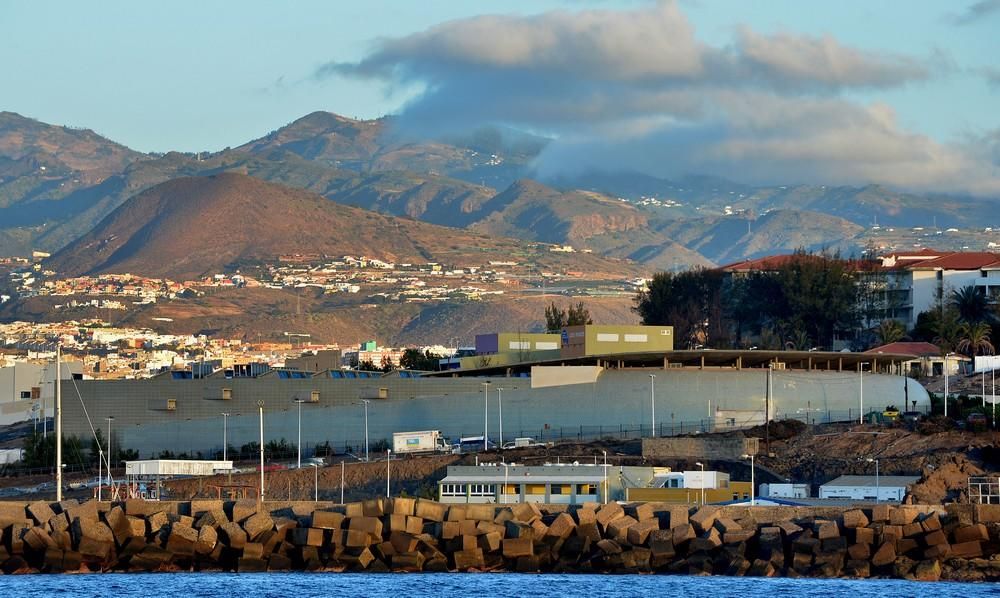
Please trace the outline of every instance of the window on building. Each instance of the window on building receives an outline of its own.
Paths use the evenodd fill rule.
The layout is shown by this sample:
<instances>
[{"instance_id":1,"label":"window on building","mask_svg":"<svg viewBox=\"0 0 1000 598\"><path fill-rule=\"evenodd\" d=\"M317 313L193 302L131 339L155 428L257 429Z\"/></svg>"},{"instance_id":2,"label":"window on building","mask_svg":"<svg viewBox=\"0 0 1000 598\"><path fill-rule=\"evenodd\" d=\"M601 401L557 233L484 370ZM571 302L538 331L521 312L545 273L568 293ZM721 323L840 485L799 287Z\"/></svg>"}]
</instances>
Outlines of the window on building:
<instances>
[{"instance_id":1,"label":"window on building","mask_svg":"<svg viewBox=\"0 0 1000 598\"><path fill-rule=\"evenodd\" d=\"M576 491L578 495L585 495L596 494L597 492L596 486L593 484L578 484Z\"/></svg>"},{"instance_id":2,"label":"window on building","mask_svg":"<svg viewBox=\"0 0 1000 598\"><path fill-rule=\"evenodd\" d=\"M572 485L568 484L552 484L551 487L550 493L554 495L570 495L572 492Z\"/></svg>"},{"instance_id":3,"label":"window on building","mask_svg":"<svg viewBox=\"0 0 1000 598\"><path fill-rule=\"evenodd\" d=\"M733 500L739 500L739 493L737 492L733 492L732 495Z\"/></svg>"},{"instance_id":4,"label":"window on building","mask_svg":"<svg viewBox=\"0 0 1000 598\"><path fill-rule=\"evenodd\" d=\"M745 500L750 498L749 495L749 493L744 492L743 495L743 499Z\"/></svg>"},{"instance_id":5,"label":"window on building","mask_svg":"<svg viewBox=\"0 0 1000 598\"><path fill-rule=\"evenodd\" d=\"M466 496L466 488L464 484L441 484L441 492L442 496Z\"/></svg>"},{"instance_id":6,"label":"window on building","mask_svg":"<svg viewBox=\"0 0 1000 598\"><path fill-rule=\"evenodd\" d=\"M20 391L20 399L25 400L30 400L31 398L31 391Z\"/></svg>"},{"instance_id":7,"label":"window on building","mask_svg":"<svg viewBox=\"0 0 1000 598\"><path fill-rule=\"evenodd\" d=\"M535 495L545 495L545 484L527 484L525 489L526 494Z\"/></svg>"},{"instance_id":8,"label":"window on building","mask_svg":"<svg viewBox=\"0 0 1000 598\"><path fill-rule=\"evenodd\" d=\"M495 485L485 484L471 484L469 490L469 495L481 497L486 496L494 496L496 488Z\"/></svg>"}]
</instances>

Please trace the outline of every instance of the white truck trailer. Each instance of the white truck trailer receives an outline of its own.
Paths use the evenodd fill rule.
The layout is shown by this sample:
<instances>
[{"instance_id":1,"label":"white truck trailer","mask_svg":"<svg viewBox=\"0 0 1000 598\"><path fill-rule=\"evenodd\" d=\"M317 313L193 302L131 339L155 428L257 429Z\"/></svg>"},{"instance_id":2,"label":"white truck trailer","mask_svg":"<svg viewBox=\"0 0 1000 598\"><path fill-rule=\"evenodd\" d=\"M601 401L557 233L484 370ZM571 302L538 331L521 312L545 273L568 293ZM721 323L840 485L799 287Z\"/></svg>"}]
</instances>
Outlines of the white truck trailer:
<instances>
[{"instance_id":1,"label":"white truck trailer","mask_svg":"<svg viewBox=\"0 0 1000 598\"><path fill-rule=\"evenodd\" d=\"M434 453L439 452L450 452L451 448L447 443L446 439L437 430L429 431L399 432L393 434L393 452L398 455Z\"/></svg>"}]
</instances>

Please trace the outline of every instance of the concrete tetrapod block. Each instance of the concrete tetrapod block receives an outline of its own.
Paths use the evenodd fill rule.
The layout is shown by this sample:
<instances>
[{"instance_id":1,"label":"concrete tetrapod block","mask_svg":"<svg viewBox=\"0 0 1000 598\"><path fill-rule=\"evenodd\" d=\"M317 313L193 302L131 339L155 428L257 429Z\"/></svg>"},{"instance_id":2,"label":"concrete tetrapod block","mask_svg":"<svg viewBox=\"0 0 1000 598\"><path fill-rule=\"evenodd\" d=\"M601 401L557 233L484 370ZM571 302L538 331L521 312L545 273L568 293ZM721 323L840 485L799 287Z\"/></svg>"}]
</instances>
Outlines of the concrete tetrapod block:
<instances>
[{"instance_id":1,"label":"concrete tetrapod block","mask_svg":"<svg viewBox=\"0 0 1000 598\"><path fill-rule=\"evenodd\" d=\"M875 532L872 528L854 528L855 543L874 544Z\"/></svg>"},{"instance_id":2,"label":"concrete tetrapod block","mask_svg":"<svg viewBox=\"0 0 1000 598\"><path fill-rule=\"evenodd\" d=\"M210 554L215 548L218 541L218 533L214 527L210 526L203 526L198 532L198 537L195 546L195 551L197 554L204 555Z\"/></svg>"},{"instance_id":3,"label":"concrete tetrapod block","mask_svg":"<svg viewBox=\"0 0 1000 598\"><path fill-rule=\"evenodd\" d=\"M113 534L115 540L119 546L122 546L127 540L133 536L132 532L132 528L127 516L124 511L120 506L115 506L105 514L105 519Z\"/></svg>"},{"instance_id":4,"label":"concrete tetrapod block","mask_svg":"<svg viewBox=\"0 0 1000 598\"><path fill-rule=\"evenodd\" d=\"M560 513L550 525L548 530L547 535L564 539L568 537L575 529L577 525L572 516L567 513Z\"/></svg>"},{"instance_id":5,"label":"concrete tetrapod block","mask_svg":"<svg viewBox=\"0 0 1000 598\"><path fill-rule=\"evenodd\" d=\"M865 527L870 523L867 517L861 509L852 509L844 512L842 516L843 524L844 528L848 529L861 528Z\"/></svg>"},{"instance_id":6,"label":"concrete tetrapod block","mask_svg":"<svg viewBox=\"0 0 1000 598\"><path fill-rule=\"evenodd\" d=\"M690 515L689 520L694 525L697 532L702 533L708 531L714 524L719 512L718 507L704 506L697 510L694 514Z\"/></svg>"},{"instance_id":7,"label":"concrete tetrapod block","mask_svg":"<svg viewBox=\"0 0 1000 598\"><path fill-rule=\"evenodd\" d=\"M413 516L415 513L415 509L416 499L407 497L394 497L392 500L392 514L407 516Z\"/></svg>"},{"instance_id":8,"label":"concrete tetrapod block","mask_svg":"<svg viewBox=\"0 0 1000 598\"><path fill-rule=\"evenodd\" d=\"M988 541L989 537L988 530L983 523L959 527L953 531L954 544L976 541Z\"/></svg>"},{"instance_id":9,"label":"concrete tetrapod block","mask_svg":"<svg viewBox=\"0 0 1000 598\"><path fill-rule=\"evenodd\" d=\"M483 551L477 547L473 549L457 551L453 555L455 569L460 571L475 568L481 568L485 566Z\"/></svg>"},{"instance_id":10,"label":"concrete tetrapod block","mask_svg":"<svg viewBox=\"0 0 1000 598\"><path fill-rule=\"evenodd\" d=\"M331 529L335 530L340 529L345 518L342 513L328 511L316 510L312 512L311 527L322 529Z\"/></svg>"},{"instance_id":11,"label":"concrete tetrapod block","mask_svg":"<svg viewBox=\"0 0 1000 598\"><path fill-rule=\"evenodd\" d=\"M471 504L466 506L466 519L477 521L485 521L492 522L496 515L496 509L494 505L488 504Z\"/></svg>"},{"instance_id":12,"label":"concrete tetrapod block","mask_svg":"<svg viewBox=\"0 0 1000 598\"><path fill-rule=\"evenodd\" d=\"M405 532L416 535L417 534L422 533L424 526L424 521L421 517L411 516L406 516L406 523Z\"/></svg>"},{"instance_id":13,"label":"concrete tetrapod block","mask_svg":"<svg viewBox=\"0 0 1000 598\"><path fill-rule=\"evenodd\" d=\"M593 523L597 523L597 514L596 510L589 508L580 508L575 511L574 515L578 524Z\"/></svg>"},{"instance_id":14,"label":"concrete tetrapod block","mask_svg":"<svg viewBox=\"0 0 1000 598\"><path fill-rule=\"evenodd\" d=\"M847 550L848 557L853 560L868 560L871 556L871 548L869 544L862 544L856 543L849 546Z\"/></svg>"},{"instance_id":15,"label":"concrete tetrapod block","mask_svg":"<svg viewBox=\"0 0 1000 598\"><path fill-rule=\"evenodd\" d=\"M914 507L900 506L891 509L889 515L889 524L894 525L903 526L911 523L915 521L919 512Z\"/></svg>"},{"instance_id":16,"label":"concrete tetrapod block","mask_svg":"<svg viewBox=\"0 0 1000 598\"><path fill-rule=\"evenodd\" d=\"M376 517L364 516L366 517L358 517L347 519L347 529L351 530L364 532L381 539L382 535L383 527L381 520Z\"/></svg>"},{"instance_id":17,"label":"concrete tetrapod block","mask_svg":"<svg viewBox=\"0 0 1000 598\"><path fill-rule=\"evenodd\" d=\"M242 522L242 526L246 532L250 540L256 539L264 532L273 529L274 523L270 515L265 512L259 512L252 515Z\"/></svg>"},{"instance_id":18,"label":"concrete tetrapod block","mask_svg":"<svg viewBox=\"0 0 1000 598\"><path fill-rule=\"evenodd\" d=\"M834 521L828 521L821 523L816 531L816 537L821 540L824 540L840 536L840 530L838 524Z\"/></svg>"},{"instance_id":19,"label":"concrete tetrapod block","mask_svg":"<svg viewBox=\"0 0 1000 598\"><path fill-rule=\"evenodd\" d=\"M362 501L362 513L364 517L373 517L377 518L386 514L383 499L379 498L374 499L370 499Z\"/></svg>"},{"instance_id":20,"label":"concrete tetrapod block","mask_svg":"<svg viewBox=\"0 0 1000 598\"><path fill-rule=\"evenodd\" d=\"M200 513L193 526L194 528L199 529L205 526L219 527L225 523L229 522L229 518L225 513L223 509L217 509Z\"/></svg>"},{"instance_id":21,"label":"concrete tetrapod block","mask_svg":"<svg viewBox=\"0 0 1000 598\"><path fill-rule=\"evenodd\" d=\"M627 532L630 527L638 523L638 521L628 515L612 520L606 527L606 535L610 538L623 543L627 538Z\"/></svg>"},{"instance_id":22,"label":"concrete tetrapod block","mask_svg":"<svg viewBox=\"0 0 1000 598\"><path fill-rule=\"evenodd\" d=\"M323 545L323 530L316 528L294 528L289 531L289 536L292 544L298 546L309 546L318 547ZM334 532L334 536L337 537L337 532Z\"/></svg>"},{"instance_id":23,"label":"concrete tetrapod block","mask_svg":"<svg viewBox=\"0 0 1000 598\"><path fill-rule=\"evenodd\" d=\"M694 526L690 524L684 524L672 528L672 541L675 546L680 546L689 541L697 537Z\"/></svg>"},{"instance_id":24,"label":"concrete tetrapod block","mask_svg":"<svg viewBox=\"0 0 1000 598\"><path fill-rule=\"evenodd\" d=\"M597 521L605 530L609 524L615 520L626 516L623 508L616 503L610 503L601 506L596 515Z\"/></svg>"},{"instance_id":25,"label":"concrete tetrapod block","mask_svg":"<svg viewBox=\"0 0 1000 598\"><path fill-rule=\"evenodd\" d=\"M187 556L193 556L195 552L195 544L198 542L199 532L192 527L176 523L171 526L170 531L166 545L166 549L176 555Z\"/></svg>"},{"instance_id":26,"label":"concrete tetrapod block","mask_svg":"<svg viewBox=\"0 0 1000 598\"><path fill-rule=\"evenodd\" d=\"M941 528L941 522L937 513L930 513L922 519L920 521L922 527L925 532L930 532L942 529Z\"/></svg>"},{"instance_id":27,"label":"concrete tetrapod block","mask_svg":"<svg viewBox=\"0 0 1000 598\"><path fill-rule=\"evenodd\" d=\"M524 556L530 556L534 554L533 540L529 538L513 538L505 538L502 542L503 557L512 559Z\"/></svg>"},{"instance_id":28,"label":"concrete tetrapod block","mask_svg":"<svg viewBox=\"0 0 1000 598\"><path fill-rule=\"evenodd\" d=\"M47 502L41 501L37 501L27 506L27 513L34 519L37 525L45 525L55 514L55 513Z\"/></svg>"},{"instance_id":29,"label":"concrete tetrapod block","mask_svg":"<svg viewBox=\"0 0 1000 598\"><path fill-rule=\"evenodd\" d=\"M413 551L414 552L399 553L393 556L391 560L392 569L396 571L413 572L418 572L422 571L425 560L424 555L419 552Z\"/></svg>"},{"instance_id":30,"label":"concrete tetrapod block","mask_svg":"<svg viewBox=\"0 0 1000 598\"><path fill-rule=\"evenodd\" d=\"M872 556L871 561L872 565L879 567L886 566L893 563L896 559L895 542L884 542Z\"/></svg>"},{"instance_id":31,"label":"concrete tetrapod block","mask_svg":"<svg viewBox=\"0 0 1000 598\"><path fill-rule=\"evenodd\" d=\"M638 546L645 545L650 533L655 530L659 530L659 520L655 518L648 518L638 522L634 525L630 526L627 531L627 539L630 544L634 546Z\"/></svg>"},{"instance_id":32,"label":"concrete tetrapod block","mask_svg":"<svg viewBox=\"0 0 1000 598\"><path fill-rule=\"evenodd\" d=\"M238 523L234 522L229 522L219 527L219 537L224 544L230 548L237 550L242 550L248 540L246 533Z\"/></svg>"},{"instance_id":33,"label":"concrete tetrapod block","mask_svg":"<svg viewBox=\"0 0 1000 598\"><path fill-rule=\"evenodd\" d=\"M346 518L359 517L364 516L363 507L362 503L357 502L355 503L348 503L344 505L345 513Z\"/></svg>"},{"instance_id":34,"label":"concrete tetrapod block","mask_svg":"<svg viewBox=\"0 0 1000 598\"><path fill-rule=\"evenodd\" d=\"M870 516L869 518L871 522L888 522L889 520L891 508L889 504L878 504L871 507L870 512Z\"/></svg>"},{"instance_id":35,"label":"concrete tetrapod block","mask_svg":"<svg viewBox=\"0 0 1000 598\"><path fill-rule=\"evenodd\" d=\"M478 535L479 531L477 525L477 521L470 519L466 519L458 522L461 535Z\"/></svg>"},{"instance_id":36,"label":"concrete tetrapod block","mask_svg":"<svg viewBox=\"0 0 1000 598\"><path fill-rule=\"evenodd\" d=\"M467 505L462 505L457 504L448 506L447 521L461 521L467 519Z\"/></svg>"},{"instance_id":37,"label":"concrete tetrapod block","mask_svg":"<svg viewBox=\"0 0 1000 598\"><path fill-rule=\"evenodd\" d=\"M444 521L447 510L447 506L437 502L421 499L417 499L415 507L415 516L429 521L440 522Z\"/></svg>"},{"instance_id":38,"label":"concrete tetrapod block","mask_svg":"<svg viewBox=\"0 0 1000 598\"><path fill-rule=\"evenodd\" d=\"M238 523L242 523L244 520L257 513L258 507L256 500L248 499L242 499L234 502L232 508L232 521Z\"/></svg>"},{"instance_id":39,"label":"concrete tetrapod block","mask_svg":"<svg viewBox=\"0 0 1000 598\"><path fill-rule=\"evenodd\" d=\"M942 544L937 544L929 547L924 551L923 555L925 559L933 559L944 560L950 557L951 553L951 545L946 543Z\"/></svg>"},{"instance_id":40,"label":"concrete tetrapod block","mask_svg":"<svg viewBox=\"0 0 1000 598\"><path fill-rule=\"evenodd\" d=\"M980 541L968 541L966 542L956 543L951 545L951 558L964 558L966 559L982 557L983 553Z\"/></svg>"},{"instance_id":41,"label":"concrete tetrapod block","mask_svg":"<svg viewBox=\"0 0 1000 598\"><path fill-rule=\"evenodd\" d=\"M102 522L94 520L76 518L73 524L73 535L78 543L78 551L89 557L106 558L114 546L115 538L110 528Z\"/></svg>"}]
</instances>

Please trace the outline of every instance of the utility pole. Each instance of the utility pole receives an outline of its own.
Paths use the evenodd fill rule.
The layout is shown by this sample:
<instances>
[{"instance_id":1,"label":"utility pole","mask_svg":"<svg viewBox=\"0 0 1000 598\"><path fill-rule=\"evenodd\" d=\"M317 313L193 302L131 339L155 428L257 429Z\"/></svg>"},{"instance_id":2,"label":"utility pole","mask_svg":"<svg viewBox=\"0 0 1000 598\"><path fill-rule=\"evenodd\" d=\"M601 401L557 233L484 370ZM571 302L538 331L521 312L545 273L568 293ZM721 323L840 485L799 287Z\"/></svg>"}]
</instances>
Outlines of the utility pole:
<instances>
[{"instance_id":1,"label":"utility pole","mask_svg":"<svg viewBox=\"0 0 1000 598\"><path fill-rule=\"evenodd\" d=\"M655 382L655 374L649 374L650 382L650 389L651 411L652 424L651 437L654 438L657 436L656 431L655 401L655 390L654 386Z\"/></svg>"},{"instance_id":2,"label":"utility pole","mask_svg":"<svg viewBox=\"0 0 1000 598\"><path fill-rule=\"evenodd\" d=\"M56 502L62 502L62 484L63 480L62 463L62 436L61 383L61 344L57 344L56 351L56 382L55 416L56 452Z\"/></svg>"},{"instance_id":3,"label":"utility pole","mask_svg":"<svg viewBox=\"0 0 1000 598\"><path fill-rule=\"evenodd\" d=\"M263 408L264 402L262 401L258 401L259 415L259 450L260 472L260 479L259 500L262 504L265 494L264 475L264 446L263 442L264 436Z\"/></svg>"}]
</instances>

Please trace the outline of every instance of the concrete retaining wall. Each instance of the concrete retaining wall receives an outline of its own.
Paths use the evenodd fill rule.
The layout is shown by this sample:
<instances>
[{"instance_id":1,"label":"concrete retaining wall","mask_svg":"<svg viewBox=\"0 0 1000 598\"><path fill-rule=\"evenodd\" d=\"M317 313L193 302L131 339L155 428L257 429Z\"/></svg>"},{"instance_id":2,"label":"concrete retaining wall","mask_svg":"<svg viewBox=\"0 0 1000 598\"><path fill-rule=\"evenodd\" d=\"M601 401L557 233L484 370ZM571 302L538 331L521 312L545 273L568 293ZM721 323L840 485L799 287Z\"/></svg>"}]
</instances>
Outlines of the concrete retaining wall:
<instances>
[{"instance_id":1,"label":"concrete retaining wall","mask_svg":"<svg viewBox=\"0 0 1000 598\"><path fill-rule=\"evenodd\" d=\"M740 459L743 454L756 454L759 442L757 438L707 438L669 437L667 438L643 438L642 443L642 456L646 458L694 458L717 459Z\"/></svg>"}]
</instances>

